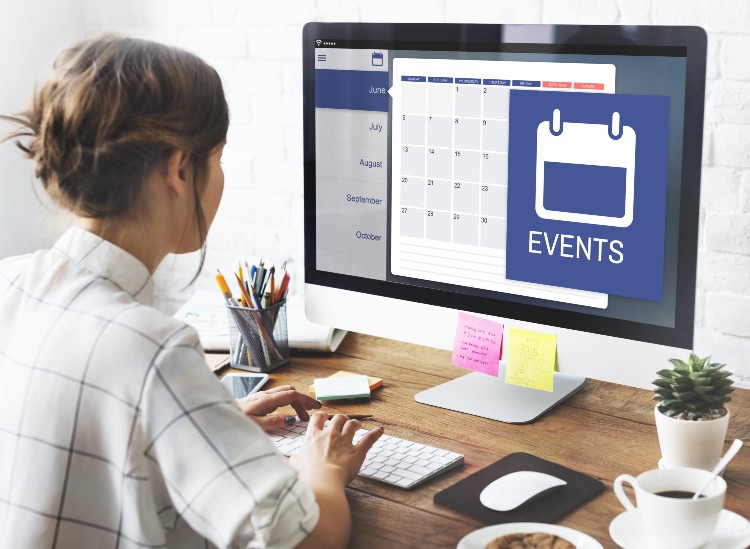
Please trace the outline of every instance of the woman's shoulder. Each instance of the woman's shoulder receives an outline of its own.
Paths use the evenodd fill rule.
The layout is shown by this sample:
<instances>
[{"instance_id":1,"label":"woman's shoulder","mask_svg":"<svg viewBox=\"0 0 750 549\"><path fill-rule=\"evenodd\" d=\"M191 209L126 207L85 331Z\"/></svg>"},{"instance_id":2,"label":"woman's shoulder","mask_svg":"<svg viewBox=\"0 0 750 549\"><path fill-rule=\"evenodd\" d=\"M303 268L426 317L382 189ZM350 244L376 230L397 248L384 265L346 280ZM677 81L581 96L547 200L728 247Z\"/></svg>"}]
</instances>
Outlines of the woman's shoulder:
<instances>
[{"instance_id":1,"label":"woman's shoulder","mask_svg":"<svg viewBox=\"0 0 750 549\"><path fill-rule=\"evenodd\" d=\"M193 347L197 350L201 350L199 338L196 330L182 320L175 318L149 305L134 302L133 305L121 314L121 321L133 327L135 333L161 349L166 349L174 347Z\"/></svg>"},{"instance_id":2,"label":"woman's shoulder","mask_svg":"<svg viewBox=\"0 0 750 549\"><path fill-rule=\"evenodd\" d=\"M23 269L24 266L28 261L32 254L28 253L26 254L12 256L0 259L0 280L6 282Z\"/></svg>"}]
</instances>

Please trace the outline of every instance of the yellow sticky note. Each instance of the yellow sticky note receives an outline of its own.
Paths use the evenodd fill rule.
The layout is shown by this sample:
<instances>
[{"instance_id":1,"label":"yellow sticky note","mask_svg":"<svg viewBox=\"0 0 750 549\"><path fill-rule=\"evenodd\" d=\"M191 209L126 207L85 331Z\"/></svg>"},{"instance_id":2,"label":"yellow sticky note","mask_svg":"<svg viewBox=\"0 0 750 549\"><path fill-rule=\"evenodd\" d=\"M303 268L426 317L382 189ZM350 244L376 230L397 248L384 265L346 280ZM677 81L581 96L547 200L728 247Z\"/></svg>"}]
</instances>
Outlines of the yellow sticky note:
<instances>
[{"instance_id":1,"label":"yellow sticky note","mask_svg":"<svg viewBox=\"0 0 750 549\"><path fill-rule=\"evenodd\" d=\"M556 336L552 334L547 334L531 331L509 328L507 336L506 349L506 383L552 392L553 388L554 373L556 364Z\"/></svg>"}]
</instances>

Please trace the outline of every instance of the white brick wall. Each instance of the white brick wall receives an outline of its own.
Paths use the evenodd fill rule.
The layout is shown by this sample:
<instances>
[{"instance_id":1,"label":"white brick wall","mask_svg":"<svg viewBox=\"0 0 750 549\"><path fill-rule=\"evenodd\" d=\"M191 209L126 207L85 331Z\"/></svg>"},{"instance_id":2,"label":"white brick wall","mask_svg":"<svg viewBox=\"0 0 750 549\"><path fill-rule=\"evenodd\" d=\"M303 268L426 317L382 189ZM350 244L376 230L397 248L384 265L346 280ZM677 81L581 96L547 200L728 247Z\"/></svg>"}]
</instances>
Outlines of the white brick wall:
<instances>
[{"instance_id":1,"label":"white brick wall","mask_svg":"<svg viewBox=\"0 0 750 549\"><path fill-rule=\"evenodd\" d=\"M728 36L724 41L721 57L721 64L723 72L726 78L731 80L750 81L750 63L747 56L750 49L750 37L743 35Z\"/></svg>"},{"instance_id":2,"label":"white brick wall","mask_svg":"<svg viewBox=\"0 0 750 549\"><path fill-rule=\"evenodd\" d=\"M232 112L232 127L226 154L227 190L208 243L206 266L196 287L213 287L212 273L217 266L228 272L239 257L289 260L297 276L295 290L301 289L303 251L302 230L301 29L305 21L350 21L641 24L684 24L704 26L709 35L708 73L696 323L696 351L726 362L745 386L750 386L750 60L750 2L746 0L424 0L294 0L287 2L248 0L143 0L126 2L83 0L87 33L118 31L180 45L205 56L223 76ZM194 256L167 260L157 276L164 309L172 311L185 296L171 289L186 284L198 263Z\"/></svg>"},{"instance_id":3,"label":"white brick wall","mask_svg":"<svg viewBox=\"0 0 750 549\"><path fill-rule=\"evenodd\" d=\"M585 0L546 0L543 6L542 23L574 24L604 24L616 21L620 15L617 0L609 0L590 1Z\"/></svg>"}]
</instances>

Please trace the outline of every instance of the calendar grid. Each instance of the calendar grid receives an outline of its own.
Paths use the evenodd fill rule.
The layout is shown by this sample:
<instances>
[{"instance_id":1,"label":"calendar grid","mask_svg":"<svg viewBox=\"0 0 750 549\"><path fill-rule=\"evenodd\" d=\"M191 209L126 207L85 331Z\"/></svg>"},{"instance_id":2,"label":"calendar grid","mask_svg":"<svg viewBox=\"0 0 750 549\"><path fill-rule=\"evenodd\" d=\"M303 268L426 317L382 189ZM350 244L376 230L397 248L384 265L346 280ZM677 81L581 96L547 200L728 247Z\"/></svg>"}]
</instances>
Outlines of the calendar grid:
<instances>
[{"instance_id":1,"label":"calendar grid","mask_svg":"<svg viewBox=\"0 0 750 549\"><path fill-rule=\"evenodd\" d=\"M606 91L614 88L614 70L602 65L513 62L480 60L407 59L394 59L393 84L397 91L393 98L393 151L401 151L392 164L393 183L391 269L393 274L448 283L464 284L479 288L588 305L599 298L568 289L562 291L506 280L505 275L505 256L507 221L509 106L511 89L539 89L550 81L574 80L600 82ZM505 80L497 80L500 73Z\"/></svg>"},{"instance_id":2,"label":"calendar grid","mask_svg":"<svg viewBox=\"0 0 750 549\"><path fill-rule=\"evenodd\" d=\"M507 91L494 89L488 94L488 86L482 86L479 78L471 78L470 83L452 79L432 79L428 77L417 77L401 82L402 90L408 99L399 117L403 124L400 143L403 163L399 176L403 186L401 211L404 228L399 234L455 244L461 243L477 246L487 245L501 249L505 246L502 234L506 218L497 202L507 195L507 185L500 173L507 165L507 138L497 133L507 132ZM490 94L495 95L497 109L493 112L486 106ZM447 178L440 175L441 164L450 171ZM492 145L488 145L487 131L493 134ZM498 170L490 175L488 168L490 164ZM419 153L425 155L417 161ZM445 166L450 154L450 164Z\"/></svg>"}]
</instances>

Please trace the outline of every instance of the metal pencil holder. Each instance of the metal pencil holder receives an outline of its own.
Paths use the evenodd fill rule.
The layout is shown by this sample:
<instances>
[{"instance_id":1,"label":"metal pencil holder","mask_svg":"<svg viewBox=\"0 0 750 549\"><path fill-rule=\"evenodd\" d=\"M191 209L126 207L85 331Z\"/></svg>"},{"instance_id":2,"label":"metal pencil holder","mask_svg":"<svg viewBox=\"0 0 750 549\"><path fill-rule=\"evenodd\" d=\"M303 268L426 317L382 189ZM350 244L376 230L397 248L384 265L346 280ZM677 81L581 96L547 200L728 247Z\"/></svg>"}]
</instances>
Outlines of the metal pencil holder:
<instances>
[{"instance_id":1,"label":"metal pencil holder","mask_svg":"<svg viewBox=\"0 0 750 549\"><path fill-rule=\"evenodd\" d=\"M289 362L290 355L288 342L286 301L282 301L274 305L263 309L256 309L244 307L227 305L229 324L231 361L231 367L254 372L267 372Z\"/></svg>"}]
</instances>

